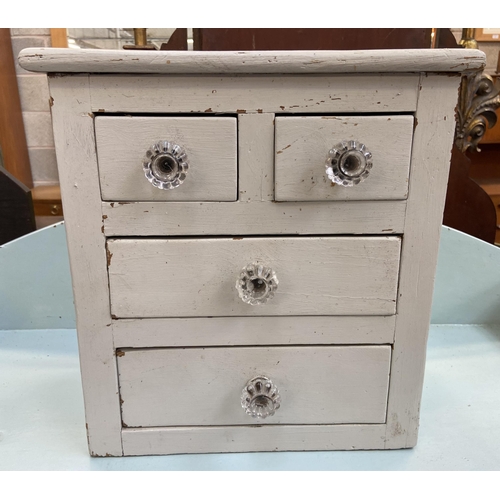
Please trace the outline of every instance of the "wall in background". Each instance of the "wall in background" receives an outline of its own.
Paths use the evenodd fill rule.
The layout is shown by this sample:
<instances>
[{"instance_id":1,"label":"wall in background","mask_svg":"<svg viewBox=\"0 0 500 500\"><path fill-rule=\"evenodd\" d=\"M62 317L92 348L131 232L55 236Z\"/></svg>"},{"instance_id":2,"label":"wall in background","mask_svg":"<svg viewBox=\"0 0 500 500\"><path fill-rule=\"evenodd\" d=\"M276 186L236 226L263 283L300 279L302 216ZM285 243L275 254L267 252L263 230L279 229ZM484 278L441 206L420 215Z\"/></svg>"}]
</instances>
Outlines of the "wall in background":
<instances>
[{"instance_id":1,"label":"wall in background","mask_svg":"<svg viewBox=\"0 0 500 500\"><path fill-rule=\"evenodd\" d=\"M30 161L34 184L36 186L58 183L58 177L50 110L48 84L46 74L30 73L19 66L17 62L18 55L21 50L28 47L51 47L50 28L11 28L11 36L13 52L16 63L16 70Z\"/></svg>"}]
</instances>

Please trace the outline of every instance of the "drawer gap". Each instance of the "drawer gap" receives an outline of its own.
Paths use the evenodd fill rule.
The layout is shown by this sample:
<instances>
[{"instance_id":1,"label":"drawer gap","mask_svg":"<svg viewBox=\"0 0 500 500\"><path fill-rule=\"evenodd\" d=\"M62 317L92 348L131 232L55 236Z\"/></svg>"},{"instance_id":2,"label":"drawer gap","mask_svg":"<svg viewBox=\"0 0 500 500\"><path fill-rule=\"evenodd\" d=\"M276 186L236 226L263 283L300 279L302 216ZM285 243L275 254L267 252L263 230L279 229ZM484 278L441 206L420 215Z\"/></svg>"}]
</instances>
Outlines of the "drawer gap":
<instances>
[{"instance_id":1,"label":"drawer gap","mask_svg":"<svg viewBox=\"0 0 500 500\"><path fill-rule=\"evenodd\" d=\"M218 427L231 428L247 428L282 427L290 427L299 425L305 427L336 426L334 427L351 426L355 425L358 426L378 426L383 425L387 422L377 423L379 422L367 423L359 423L343 422L341 423L327 423L295 424L297 423L283 424L278 423L272 424L268 423L262 424L224 424L223 426L217 425L214 426L210 425L190 425L154 426L129 426L123 423L123 429L131 430L138 429L148 429L152 430L171 429L177 429L210 428Z\"/></svg>"},{"instance_id":2,"label":"drawer gap","mask_svg":"<svg viewBox=\"0 0 500 500\"><path fill-rule=\"evenodd\" d=\"M221 117L228 117L237 118L239 113L218 112L178 113L174 112L170 113L162 112L164 113L158 113L154 112L148 113L140 112L142 113L126 112L97 112L99 111L93 113L94 117L108 116L111 117L180 117L208 117L212 116Z\"/></svg>"},{"instance_id":3,"label":"drawer gap","mask_svg":"<svg viewBox=\"0 0 500 500\"><path fill-rule=\"evenodd\" d=\"M292 348L294 347L302 349L315 348L320 348L325 346L342 348L347 347L370 347L389 346L392 348L393 344L389 343L375 344L343 344L333 343L331 344L271 344L263 346L262 344L256 345L236 345L232 346L224 345L224 349L243 349ZM170 347L160 346L136 347L121 347L116 350L116 356L119 357L125 356L127 352L132 352L154 350L168 350L213 349L220 349L220 346L215 346L211 345L207 346L199 345L194 346L174 346Z\"/></svg>"},{"instance_id":4,"label":"drawer gap","mask_svg":"<svg viewBox=\"0 0 500 500\"><path fill-rule=\"evenodd\" d=\"M319 112L317 113L307 113L303 112L291 113L275 113L275 117L291 117L289 116L298 117L304 116L307 117L328 117L340 117L338 118L347 117L374 117L381 116L379 117L390 116L410 116L414 117L415 113L411 111L388 111L386 112L370 112L358 113L354 112L324 113Z\"/></svg>"},{"instance_id":5,"label":"drawer gap","mask_svg":"<svg viewBox=\"0 0 500 500\"><path fill-rule=\"evenodd\" d=\"M191 234L182 236L176 235L169 236L165 235L130 236L126 235L122 236L110 236L106 238L108 241L121 240L180 240L205 240L232 239L236 241L255 238L265 238L269 239L278 238L282 239L291 238L297 239L302 238L323 238L327 237L344 238L360 237L364 238L383 237L399 237L403 241L404 233L388 233L369 234L365 233L343 233L331 235L332 233L325 234L321 233L281 234L283 235L265 234L254 234L236 235L232 234L222 235L217 234L216 236Z\"/></svg>"}]
</instances>

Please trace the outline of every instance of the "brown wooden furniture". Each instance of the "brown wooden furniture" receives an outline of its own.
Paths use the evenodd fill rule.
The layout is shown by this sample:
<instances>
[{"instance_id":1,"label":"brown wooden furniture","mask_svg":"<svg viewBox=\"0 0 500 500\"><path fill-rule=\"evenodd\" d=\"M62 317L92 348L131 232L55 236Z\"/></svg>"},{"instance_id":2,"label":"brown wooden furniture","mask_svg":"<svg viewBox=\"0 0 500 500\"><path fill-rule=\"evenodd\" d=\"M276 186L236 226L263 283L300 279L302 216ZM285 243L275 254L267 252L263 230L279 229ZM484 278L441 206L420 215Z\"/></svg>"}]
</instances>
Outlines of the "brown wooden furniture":
<instances>
[{"instance_id":1,"label":"brown wooden furniture","mask_svg":"<svg viewBox=\"0 0 500 500\"><path fill-rule=\"evenodd\" d=\"M6 28L0 28L0 147L2 152L4 168L29 188L33 187L31 171L21 106L11 42L10 29Z\"/></svg>"},{"instance_id":2,"label":"brown wooden furniture","mask_svg":"<svg viewBox=\"0 0 500 500\"><path fill-rule=\"evenodd\" d=\"M470 175L481 187L488 195L495 207L495 235L494 240L496 244L500 245L500 108L496 110L497 118L497 122L495 126L487 131L480 143L481 152L468 152L467 155L471 162Z\"/></svg>"},{"instance_id":3,"label":"brown wooden furniture","mask_svg":"<svg viewBox=\"0 0 500 500\"><path fill-rule=\"evenodd\" d=\"M55 48L68 48L67 32L67 28L50 28L51 40L51 46Z\"/></svg>"},{"instance_id":4,"label":"brown wooden furniture","mask_svg":"<svg viewBox=\"0 0 500 500\"><path fill-rule=\"evenodd\" d=\"M34 209L36 216L63 216L63 211L61 199L61 191L59 185L48 185L46 186L38 186L32 190L32 194Z\"/></svg>"},{"instance_id":5,"label":"brown wooden furniture","mask_svg":"<svg viewBox=\"0 0 500 500\"><path fill-rule=\"evenodd\" d=\"M243 51L258 50L326 50L367 49L412 48L426 48L431 46L431 28L409 29L399 29L377 28L371 29L333 28L314 29L302 28L199 28L193 31L195 50L239 50Z\"/></svg>"},{"instance_id":6,"label":"brown wooden furniture","mask_svg":"<svg viewBox=\"0 0 500 500\"><path fill-rule=\"evenodd\" d=\"M496 215L490 195L481 186L470 177L471 160L458 149L455 145L452 152L451 165L443 220L443 224L479 238L490 243L495 242L496 224Z\"/></svg>"},{"instance_id":7,"label":"brown wooden furniture","mask_svg":"<svg viewBox=\"0 0 500 500\"><path fill-rule=\"evenodd\" d=\"M1 28L0 33L0 245L24 235L36 229L30 190L33 184L18 87L9 29Z\"/></svg>"}]
</instances>

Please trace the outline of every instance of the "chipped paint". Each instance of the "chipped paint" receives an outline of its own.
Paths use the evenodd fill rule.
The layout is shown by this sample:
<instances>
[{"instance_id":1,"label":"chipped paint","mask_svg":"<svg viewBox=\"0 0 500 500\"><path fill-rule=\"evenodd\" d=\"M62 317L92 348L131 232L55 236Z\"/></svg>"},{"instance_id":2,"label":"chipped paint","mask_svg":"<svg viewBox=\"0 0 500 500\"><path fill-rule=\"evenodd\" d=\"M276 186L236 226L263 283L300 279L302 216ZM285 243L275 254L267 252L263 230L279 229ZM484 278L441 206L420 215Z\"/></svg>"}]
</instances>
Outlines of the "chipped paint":
<instances>
[{"instance_id":1,"label":"chipped paint","mask_svg":"<svg viewBox=\"0 0 500 500\"><path fill-rule=\"evenodd\" d=\"M277 154L279 154L283 153L283 151L291 147L291 144L288 145L281 150L277 151L276 155Z\"/></svg>"},{"instance_id":2,"label":"chipped paint","mask_svg":"<svg viewBox=\"0 0 500 500\"><path fill-rule=\"evenodd\" d=\"M109 268L113 254L114 253L110 252L108 245L106 243L106 249L107 267Z\"/></svg>"}]
</instances>

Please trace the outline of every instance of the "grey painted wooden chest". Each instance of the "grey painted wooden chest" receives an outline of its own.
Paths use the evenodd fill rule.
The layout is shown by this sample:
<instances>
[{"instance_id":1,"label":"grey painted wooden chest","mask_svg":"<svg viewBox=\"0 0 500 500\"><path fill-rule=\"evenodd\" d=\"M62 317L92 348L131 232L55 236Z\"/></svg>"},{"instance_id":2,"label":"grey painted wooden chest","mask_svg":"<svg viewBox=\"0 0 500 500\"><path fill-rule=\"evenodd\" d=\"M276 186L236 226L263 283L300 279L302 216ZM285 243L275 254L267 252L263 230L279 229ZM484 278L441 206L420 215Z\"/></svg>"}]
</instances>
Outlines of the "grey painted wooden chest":
<instances>
[{"instance_id":1,"label":"grey painted wooden chest","mask_svg":"<svg viewBox=\"0 0 500 500\"><path fill-rule=\"evenodd\" d=\"M252 451L410 448L416 444L434 275L455 122L454 118L461 73L482 69L485 55L473 50L421 50L230 53L63 50L38 48L21 51L20 62L25 69L49 72L52 113L72 272L89 445L93 456Z\"/></svg>"}]
</instances>

